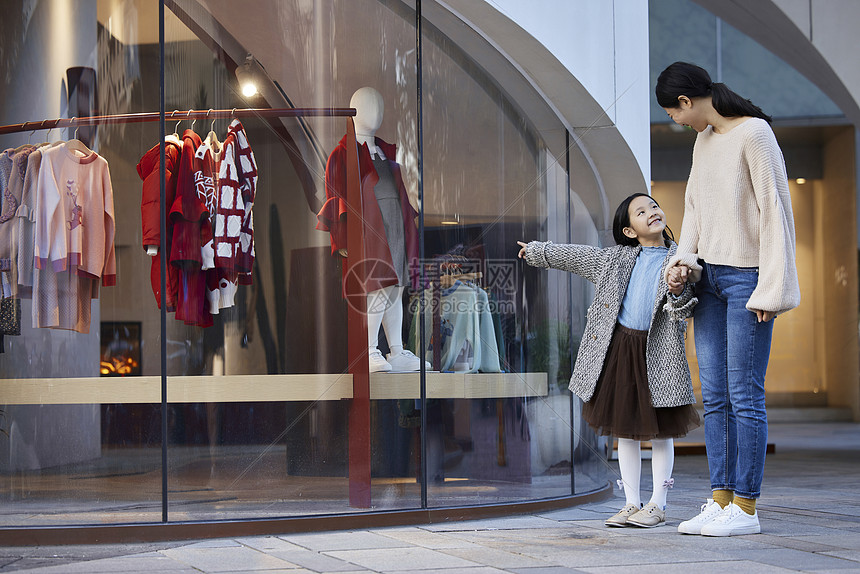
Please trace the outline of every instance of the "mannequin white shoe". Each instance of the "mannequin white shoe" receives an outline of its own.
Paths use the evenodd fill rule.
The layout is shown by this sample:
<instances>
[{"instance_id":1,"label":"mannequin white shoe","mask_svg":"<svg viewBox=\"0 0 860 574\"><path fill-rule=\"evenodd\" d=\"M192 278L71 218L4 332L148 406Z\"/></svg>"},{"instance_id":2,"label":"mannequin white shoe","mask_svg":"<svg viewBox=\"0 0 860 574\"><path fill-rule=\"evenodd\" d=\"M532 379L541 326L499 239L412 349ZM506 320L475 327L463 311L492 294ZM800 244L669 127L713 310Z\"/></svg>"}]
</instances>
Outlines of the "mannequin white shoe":
<instances>
[{"instance_id":1,"label":"mannequin white shoe","mask_svg":"<svg viewBox=\"0 0 860 574\"><path fill-rule=\"evenodd\" d=\"M375 349L369 352L369 373L378 372L387 372L392 370L392 365L386 361L382 354L379 350Z\"/></svg>"},{"instance_id":2,"label":"mannequin white shoe","mask_svg":"<svg viewBox=\"0 0 860 574\"><path fill-rule=\"evenodd\" d=\"M404 349L400 353L387 355L387 359L392 371L405 371L409 372L421 370L421 359L409 350ZM431 368L431 364L425 361L425 369L429 370Z\"/></svg>"}]
</instances>

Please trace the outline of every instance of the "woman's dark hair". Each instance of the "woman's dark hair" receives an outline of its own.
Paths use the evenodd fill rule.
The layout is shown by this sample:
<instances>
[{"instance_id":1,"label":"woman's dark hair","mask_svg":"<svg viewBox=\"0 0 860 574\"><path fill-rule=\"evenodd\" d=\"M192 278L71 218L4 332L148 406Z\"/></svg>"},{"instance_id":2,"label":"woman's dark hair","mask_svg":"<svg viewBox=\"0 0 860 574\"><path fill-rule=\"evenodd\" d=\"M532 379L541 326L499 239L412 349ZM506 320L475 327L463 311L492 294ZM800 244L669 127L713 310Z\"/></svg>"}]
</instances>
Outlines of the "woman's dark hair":
<instances>
[{"instance_id":1,"label":"woman's dark hair","mask_svg":"<svg viewBox=\"0 0 860 574\"><path fill-rule=\"evenodd\" d=\"M678 98L683 95L692 98L710 96L714 108L722 117L737 117L748 116L760 118L770 123L773 119L764 113L760 108L731 90L725 84L712 82L708 72L699 66L684 62L675 62L666 68L658 77L655 91L658 104L664 108L670 109L679 107Z\"/></svg>"},{"instance_id":2,"label":"woman's dark hair","mask_svg":"<svg viewBox=\"0 0 860 574\"><path fill-rule=\"evenodd\" d=\"M634 247L639 245L639 241L635 238L631 238L623 233L623 229L630 226L629 205L636 198L642 196L647 197L656 203L652 196L645 193L634 193L622 201L615 213L613 223L613 236L617 244ZM671 230L666 226L663 231L663 237L667 248L673 240L674 242L674 236Z\"/></svg>"}]
</instances>

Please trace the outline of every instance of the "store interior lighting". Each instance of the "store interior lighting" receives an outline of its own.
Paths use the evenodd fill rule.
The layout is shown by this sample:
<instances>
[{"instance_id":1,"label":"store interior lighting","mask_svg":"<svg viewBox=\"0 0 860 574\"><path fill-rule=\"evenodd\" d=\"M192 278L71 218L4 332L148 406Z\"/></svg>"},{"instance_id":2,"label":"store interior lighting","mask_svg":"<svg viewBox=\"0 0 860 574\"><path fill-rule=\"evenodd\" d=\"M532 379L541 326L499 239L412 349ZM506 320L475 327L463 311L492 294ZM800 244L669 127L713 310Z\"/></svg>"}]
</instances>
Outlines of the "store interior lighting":
<instances>
[{"instance_id":1,"label":"store interior lighting","mask_svg":"<svg viewBox=\"0 0 860 574\"><path fill-rule=\"evenodd\" d=\"M249 98L255 96L259 91L258 85L262 76L265 72L262 69L262 67L250 53L241 65L237 67L235 72L242 93L244 97Z\"/></svg>"}]
</instances>

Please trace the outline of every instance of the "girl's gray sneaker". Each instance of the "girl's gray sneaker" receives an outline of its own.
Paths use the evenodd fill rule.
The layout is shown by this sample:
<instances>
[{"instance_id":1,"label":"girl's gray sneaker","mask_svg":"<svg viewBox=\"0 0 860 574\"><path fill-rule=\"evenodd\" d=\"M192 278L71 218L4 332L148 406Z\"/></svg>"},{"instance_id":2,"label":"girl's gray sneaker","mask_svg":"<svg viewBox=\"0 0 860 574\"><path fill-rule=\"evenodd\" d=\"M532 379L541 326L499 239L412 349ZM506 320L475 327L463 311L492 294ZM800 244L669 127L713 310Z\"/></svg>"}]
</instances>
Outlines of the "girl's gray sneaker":
<instances>
[{"instance_id":1,"label":"girl's gray sneaker","mask_svg":"<svg viewBox=\"0 0 860 574\"><path fill-rule=\"evenodd\" d=\"M665 511L653 502L649 502L640 510L627 519L627 523L639 527L650 528L658 526L665 523Z\"/></svg>"},{"instance_id":2,"label":"girl's gray sneaker","mask_svg":"<svg viewBox=\"0 0 860 574\"><path fill-rule=\"evenodd\" d=\"M617 513L605 521L605 526L610 527L623 527L627 526L628 518L641 510L637 505L631 504L627 504Z\"/></svg>"}]
</instances>

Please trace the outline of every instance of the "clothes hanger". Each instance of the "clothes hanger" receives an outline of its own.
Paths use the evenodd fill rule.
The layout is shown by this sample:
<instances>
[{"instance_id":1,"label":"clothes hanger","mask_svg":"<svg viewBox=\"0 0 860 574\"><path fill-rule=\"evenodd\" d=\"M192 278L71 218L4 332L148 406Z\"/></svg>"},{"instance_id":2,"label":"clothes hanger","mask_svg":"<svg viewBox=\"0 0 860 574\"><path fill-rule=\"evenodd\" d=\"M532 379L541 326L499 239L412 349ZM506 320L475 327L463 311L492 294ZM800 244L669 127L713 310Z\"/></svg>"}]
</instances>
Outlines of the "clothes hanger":
<instances>
[{"instance_id":1,"label":"clothes hanger","mask_svg":"<svg viewBox=\"0 0 860 574\"><path fill-rule=\"evenodd\" d=\"M89 148L81 141L77 139L78 126L76 125L73 139L68 141L65 145L67 149L73 151L77 151L81 153L85 156L88 156L94 152ZM73 123L76 118L77 117L73 117L72 119Z\"/></svg>"},{"instance_id":2,"label":"clothes hanger","mask_svg":"<svg viewBox=\"0 0 860 574\"><path fill-rule=\"evenodd\" d=\"M50 147L56 145L61 142L51 142L50 139L50 135L54 128L53 129L53 126L48 128L48 131L45 137L46 141L41 144L41 145Z\"/></svg>"},{"instance_id":3,"label":"clothes hanger","mask_svg":"<svg viewBox=\"0 0 860 574\"><path fill-rule=\"evenodd\" d=\"M219 153L221 149L221 143L218 139L218 137L214 129L214 125L217 118L213 118L209 131L205 139L205 143L212 149L213 153ZM209 114L214 110L210 109L207 113L207 118L208 120Z\"/></svg>"},{"instance_id":4,"label":"clothes hanger","mask_svg":"<svg viewBox=\"0 0 860 574\"><path fill-rule=\"evenodd\" d=\"M177 137L178 138L179 137L178 132L178 127L182 120L181 118L175 125L173 135ZM174 110L171 115L171 118L173 118L178 110Z\"/></svg>"},{"instance_id":5,"label":"clothes hanger","mask_svg":"<svg viewBox=\"0 0 860 574\"><path fill-rule=\"evenodd\" d=\"M194 118L192 119L192 123L190 129L190 130L194 131L194 126L196 122L196 118ZM189 115L193 113L195 111L192 109L189 110Z\"/></svg>"},{"instance_id":6,"label":"clothes hanger","mask_svg":"<svg viewBox=\"0 0 860 574\"><path fill-rule=\"evenodd\" d=\"M165 141L171 142L177 145L181 145L181 139L178 133L178 127L182 120L182 118L176 122L174 129L174 133L165 135ZM170 115L170 118L173 119L178 110L174 110Z\"/></svg>"}]
</instances>

